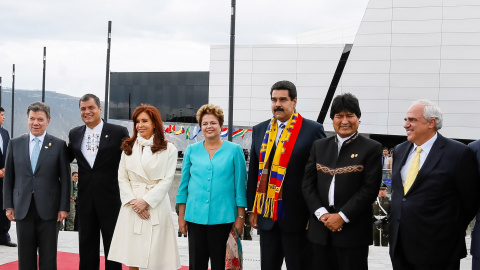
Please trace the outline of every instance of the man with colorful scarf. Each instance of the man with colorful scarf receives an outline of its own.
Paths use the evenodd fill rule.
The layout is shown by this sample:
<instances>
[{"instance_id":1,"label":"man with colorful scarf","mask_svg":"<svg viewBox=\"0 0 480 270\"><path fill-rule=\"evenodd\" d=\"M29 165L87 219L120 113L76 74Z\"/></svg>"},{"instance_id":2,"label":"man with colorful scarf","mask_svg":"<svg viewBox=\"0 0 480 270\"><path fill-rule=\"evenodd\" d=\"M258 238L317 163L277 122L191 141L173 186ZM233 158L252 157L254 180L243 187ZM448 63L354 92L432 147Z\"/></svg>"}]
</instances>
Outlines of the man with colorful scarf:
<instances>
[{"instance_id":1,"label":"man with colorful scarf","mask_svg":"<svg viewBox=\"0 0 480 270\"><path fill-rule=\"evenodd\" d=\"M285 259L288 270L300 270L309 269L311 247L306 237L306 231L309 212L302 195L301 184L305 167L313 141L325 137L322 124L303 118L296 110L297 94L295 85L288 81L279 81L272 86L270 92L273 117L253 127L251 153L247 189L247 196L250 222L253 227L260 230L261 270L280 270Z\"/></svg>"},{"instance_id":2,"label":"man with colorful scarf","mask_svg":"<svg viewBox=\"0 0 480 270\"><path fill-rule=\"evenodd\" d=\"M331 106L330 115L336 135L328 138L315 141L311 150L302 185L303 193L310 212L308 235L309 240L313 242L313 269L336 270L368 270L368 246L372 244L372 203L376 200L382 177L381 144L358 134L361 114L358 99L351 94L347 93L335 97Z\"/></svg>"}]
</instances>

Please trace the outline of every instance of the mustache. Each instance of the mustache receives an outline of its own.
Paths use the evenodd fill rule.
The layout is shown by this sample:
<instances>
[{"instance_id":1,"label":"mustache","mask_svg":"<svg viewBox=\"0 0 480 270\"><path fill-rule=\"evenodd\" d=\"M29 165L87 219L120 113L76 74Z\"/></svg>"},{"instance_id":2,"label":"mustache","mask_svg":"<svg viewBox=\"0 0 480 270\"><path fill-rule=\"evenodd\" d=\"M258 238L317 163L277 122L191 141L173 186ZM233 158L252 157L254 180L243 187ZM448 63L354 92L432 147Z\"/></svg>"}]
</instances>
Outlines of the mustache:
<instances>
[{"instance_id":1,"label":"mustache","mask_svg":"<svg viewBox=\"0 0 480 270\"><path fill-rule=\"evenodd\" d=\"M283 113L284 109L280 107L276 107L274 110L274 112L281 111L282 111Z\"/></svg>"}]
</instances>

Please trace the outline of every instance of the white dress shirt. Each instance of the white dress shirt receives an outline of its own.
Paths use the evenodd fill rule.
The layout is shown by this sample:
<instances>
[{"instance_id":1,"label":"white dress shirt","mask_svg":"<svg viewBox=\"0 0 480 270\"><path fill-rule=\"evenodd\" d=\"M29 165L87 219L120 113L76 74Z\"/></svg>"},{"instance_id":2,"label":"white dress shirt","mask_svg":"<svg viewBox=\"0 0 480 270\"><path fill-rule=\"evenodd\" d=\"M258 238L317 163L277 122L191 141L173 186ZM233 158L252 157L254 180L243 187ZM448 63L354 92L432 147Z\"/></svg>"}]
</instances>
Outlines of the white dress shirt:
<instances>
[{"instance_id":1,"label":"white dress shirt","mask_svg":"<svg viewBox=\"0 0 480 270\"><path fill-rule=\"evenodd\" d=\"M438 136L438 133L435 133L435 135L422 145L419 146L423 149L420 153L420 165L419 169L421 169L432 147ZM415 155L417 146L419 145L414 144L411 151L409 153L406 161L404 166L401 169L401 175L403 186L405 183L405 181L409 170L413 159Z\"/></svg>"},{"instance_id":2,"label":"white dress shirt","mask_svg":"<svg viewBox=\"0 0 480 270\"><path fill-rule=\"evenodd\" d=\"M5 155L3 147L3 138L0 133L0 148L2 155Z\"/></svg>"},{"instance_id":3,"label":"white dress shirt","mask_svg":"<svg viewBox=\"0 0 480 270\"><path fill-rule=\"evenodd\" d=\"M92 169L98 152L98 148L100 143L101 135L104 124L102 120L99 124L92 129L90 129L87 125L86 128L85 133L82 142L82 146L81 151L83 155Z\"/></svg>"},{"instance_id":4,"label":"white dress shirt","mask_svg":"<svg viewBox=\"0 0 480 270\"><path fill-rule=\"evenodd\" d=\"M38 138L39 139L39 143L40 149L41 150L44 140L46 132L45 132L41 135L37 137L35 137L30 131L29 136L29 151L30 159L33 151L33 149L34 147L36 143L35 144L34 138Z\"/></svg>"},{"instance_id":5,"label":"white dress shirt","mask_svg":"<svg viewBox=\"0 0 480 270\"><path fill-rule=\"evenodd\" d=\"M335 183L335 176L334 174L329 190L329 206L334 206ZM345 138L341 138L337 133L336 137L337 135L338 155L344 142L351 138L355 133L350 136ZM329 213L327 209L324 207L318 208L315 212L316 217L320 220L320 217L327 213ZM349 220L341 210L338 214L339 214L346 223L349 223Z\"/></svg>"},{"instance_id":6,"label":"white dress shirt","mask_svg":"<svg viewBox=\"0 0 480 270\"><path fill-rule=\"evenodd\" d=\"M278 145L278 142L282 134L287 122L281 122L277 120L277 132L275 141L275 145ZM283 125L283 128L281 128L281 125Z\"/></svg>"}]
</instances>

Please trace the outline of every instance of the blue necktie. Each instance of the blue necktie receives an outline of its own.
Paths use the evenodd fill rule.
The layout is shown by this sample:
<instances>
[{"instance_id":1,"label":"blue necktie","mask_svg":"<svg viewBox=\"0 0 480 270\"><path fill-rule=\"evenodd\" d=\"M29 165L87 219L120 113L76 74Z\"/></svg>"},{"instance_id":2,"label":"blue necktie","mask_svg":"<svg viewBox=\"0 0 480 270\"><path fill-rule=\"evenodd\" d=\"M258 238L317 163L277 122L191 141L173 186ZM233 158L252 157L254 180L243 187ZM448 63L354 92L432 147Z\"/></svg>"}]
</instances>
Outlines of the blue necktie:
<instances>
[{"instance_id":1,"label":"blue necktie","mask_svg":"<svg viewBox=\"0 0 480 270\"><path fill-rule=\"evenodd\" d=\"M32 172L35 172L35 170L39 155L40 151L40 147L39 142L41 141L37 138L34 138L35 145L34 146L31 156L31 160Z\"/></svg>"}]
</instances>

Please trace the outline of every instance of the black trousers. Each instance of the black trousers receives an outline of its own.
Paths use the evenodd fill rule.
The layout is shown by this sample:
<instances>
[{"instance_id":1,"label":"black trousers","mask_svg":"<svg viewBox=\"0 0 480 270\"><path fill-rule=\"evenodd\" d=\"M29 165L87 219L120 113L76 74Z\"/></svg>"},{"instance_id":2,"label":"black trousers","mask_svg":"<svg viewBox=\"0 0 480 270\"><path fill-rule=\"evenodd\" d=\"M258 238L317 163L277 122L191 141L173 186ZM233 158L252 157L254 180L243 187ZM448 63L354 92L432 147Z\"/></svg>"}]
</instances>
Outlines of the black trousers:
<instances>
[{"instance_id":1,"label":"black trousers","mask_svg":"<svg viewBox=\"0 0 480 270\"><path fill-rule=\"evenodd\" d=\"M232 228L232 223L212 225L204 225L188 222L188 233L189 255L189 270L208 270L208 261L210 258L211 270L224 270L225 268L226 245L229 234Z\"/></svg>"},{"instance_id":2,"label":"black trousers","mask_svg":"<svg viewBox=\"0 0 480 270\"><path fill-rule=\"evenodd\" d=\"M261 263L261 270L281 270L284 258L288 270L300 270L311 269L312 251L312 247L306 236L306 231L298 232L283 232L276 221L271 230L260 230L260 241Z\"/></svg>"},{"instance_id":3,"label":"black trousers","mask_svg":"<svg viewBox=\"0 0 480 270\"><path fill-rule=\"evenodd\" d=\"M11 221L5 216L6 210L3 210L3 178L1 178L0 181L0 244L3 243L9 242L11 239L9 233L8 233L10 229L11 225Z\"/></svg>"},{"instance_id":4,"label":"black trousers","mask_svg":"<svg viewBox=\"0 0 480 270\"><path fill-rule=\"evenodd\" d=\"M19 270L37 270L37 247L39 256L38 265L40 270L57 270L57 248L59 224L56 219L48 220L42 220L38 214L35 202L33 196L25 219L19 220L16 221L18 248L19 266Z\"/></svg>"},{"instance_id":5,"label":"black trousers","mask_svg":"<svg viewBox=\"0 0 480 270\"><path fill-rule=\"evenodd\" d=\"M328 241L326 246L319 245L317 244L313 244L314 248L313 249L314 257L313 263L314 267L311 269L334 270L368 270L368 246L360 247L343 248L337 247L333 247L330 241Z\"/></svg>"},{"instance_id":6,"label":"black trousers","mask_svg":"<svg viewBox=\"0 0 480 270\"><path fill-rule=\"evenodd\" d=\"M99 213L95 210L86 213L82 212L82 208L80 206L79 219L79 251L80 263L79 270L92 270L99 269L100 265L100 232L102 236L105 256L107 258L116 223L118 216L118 210L116 214L108 213ZM110 261L106 259L105 262L105 270L121 270L122 267L121 263Z\"/></svg>"},{"instance_id":7,"label":"black trousers","mask_svg":"<svg viewBox=\"0 0 480 270\"><path fill-rule=\"evenodd\" d=\"M403 251L403 246L399 235L397 238L397 243L395 248L394 255L391 259L392 261L393 270L460 270L460 260L455 261L446 263L445 262L432 265L415 265L408 261ZM476 268L471 268L474 269Z\"/></svg>"}]
</instances>

